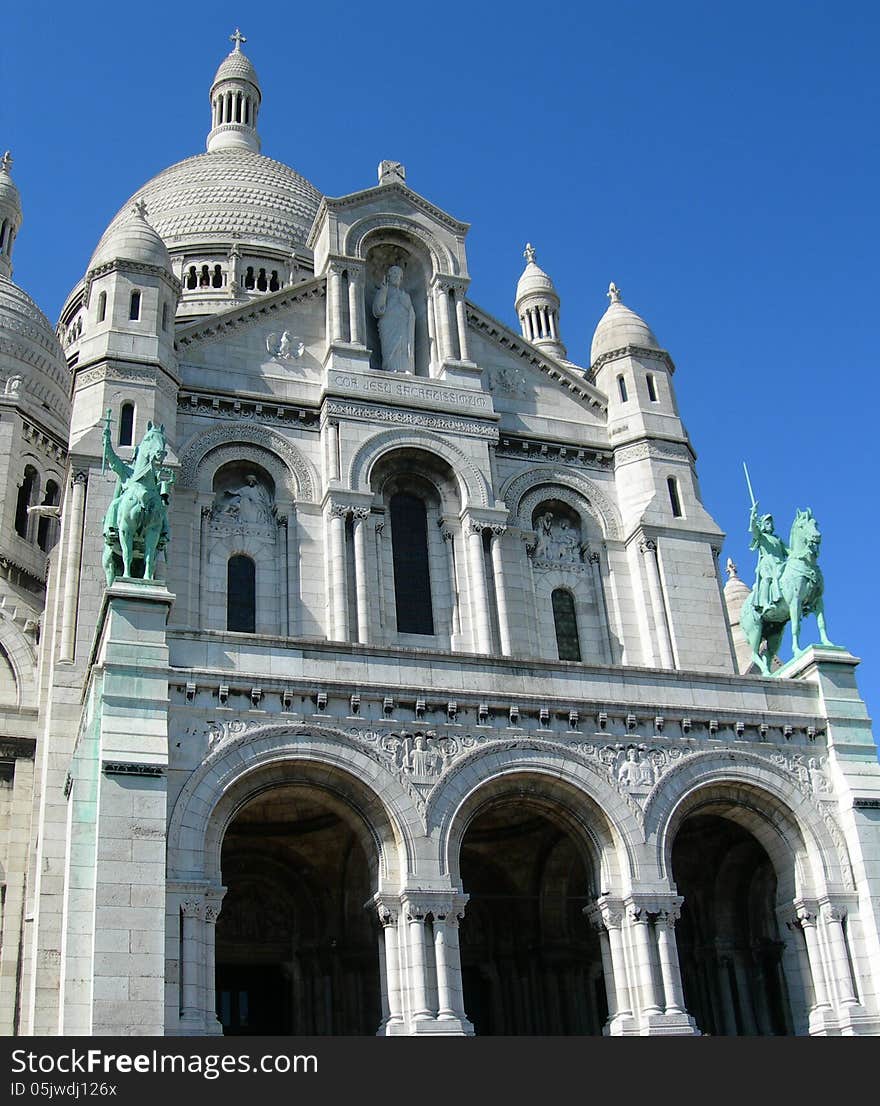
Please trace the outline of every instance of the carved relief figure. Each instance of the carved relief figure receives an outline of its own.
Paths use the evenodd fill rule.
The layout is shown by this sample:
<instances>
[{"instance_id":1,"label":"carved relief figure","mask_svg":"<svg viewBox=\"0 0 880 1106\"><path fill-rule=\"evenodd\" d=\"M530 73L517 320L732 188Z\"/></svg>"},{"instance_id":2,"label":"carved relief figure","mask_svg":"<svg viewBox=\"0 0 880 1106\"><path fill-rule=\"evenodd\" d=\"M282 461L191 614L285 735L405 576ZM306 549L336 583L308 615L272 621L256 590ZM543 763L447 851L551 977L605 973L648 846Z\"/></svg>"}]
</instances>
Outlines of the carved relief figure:
<instances>
[{"instance_id":1,"label":"carved relief figure","mask_svg":"<svg viewBox=\"0 0 880 1106\"><path fill-rule=\"evenodd\" d=\"M385 371L414 374L415 370L415 313L411 298L402 286L403 271L398 265L391 265L373 299L372 312L378 323L382 360L382 367Z\"/></svg>"},{"instance_id":2,"label":"carved relief figure","mask_svg":"<svg viewBox=\"0 0 880 1106\"><path fill-rule=\"evenodd\" d=\"M564 516L557 521L552 511L548 510L539 517L537 526L538 540L535 555L536 561L564 564L579 564L583 558L583 548L580 530L577 524Z\"/></svg>"},{"instance_id":3,"label":"carved relief figure","mask_svg":"<svg viewBox=\"0 0 880 1106\"><path fill-rule=\"evenodd\" d=\"M259 482L255 474L251 473L246 476L244 486L223 491L215 504L214 517L226 516L243 523L255 523L270 524L274 518L274 506L268 492Z\"/></svg>"},{"instance_id":4,"label":"carved relief figure","mask_svg":"<svg viewBox=\"0 0 880 1106\"><path fill-rule=\"evenodd\" d=\"M618 769L617 777L619 785L629 788L649 788L654 783L654 767L635 746L630 746L626 751L624 759Z\"/></svg>"}]
</instances>

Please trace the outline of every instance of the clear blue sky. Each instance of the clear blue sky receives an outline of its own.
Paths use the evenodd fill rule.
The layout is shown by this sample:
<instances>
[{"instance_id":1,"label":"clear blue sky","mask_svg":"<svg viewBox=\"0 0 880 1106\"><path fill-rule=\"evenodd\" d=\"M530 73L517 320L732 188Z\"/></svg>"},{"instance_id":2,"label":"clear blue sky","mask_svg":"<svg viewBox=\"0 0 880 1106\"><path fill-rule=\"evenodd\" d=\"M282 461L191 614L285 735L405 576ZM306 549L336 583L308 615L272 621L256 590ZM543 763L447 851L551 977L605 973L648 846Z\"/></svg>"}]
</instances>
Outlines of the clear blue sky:
<instances>
[{"instance_id":1,"label":"clear blue sky","mask_svg":"<svg viewBox=\"0 0 880 1106\"><path fill-rule=\"evenodd\" d=\"M15 276L54 320L108 221L129 195L158 170L205 147L210 81L239 23L263 85L262 150L299 170L326 194L339 195L373 184L380 158L404 161L410 186L473 226L468 239L472 299L510 324L524 241L531 240L562 296L562 327L570 358L584 364L611 278L675 358L678 401L696 449L704 503L729 535L724 552L752 580L742 459L747 459L762 508L773 512L785 537L796 506L812 505L822 529L829 632L863 660L857 678L869 705L880 706L880 638L877 625L878 393L878 155L880 7L869 3L743 2L732 5L669 2L404 4L167 4L14 5L4 14L0 148L11 147L26 220L17 246Z\"/></svg>"}]
</instances>

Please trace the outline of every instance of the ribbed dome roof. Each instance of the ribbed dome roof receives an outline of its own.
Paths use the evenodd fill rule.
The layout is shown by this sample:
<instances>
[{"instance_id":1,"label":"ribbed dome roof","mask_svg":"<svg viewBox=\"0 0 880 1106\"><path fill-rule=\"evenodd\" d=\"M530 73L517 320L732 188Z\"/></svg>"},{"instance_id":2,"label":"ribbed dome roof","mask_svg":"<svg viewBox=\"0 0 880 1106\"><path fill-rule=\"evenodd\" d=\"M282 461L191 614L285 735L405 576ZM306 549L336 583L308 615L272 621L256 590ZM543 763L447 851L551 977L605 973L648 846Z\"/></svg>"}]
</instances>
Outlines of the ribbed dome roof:
<instances>
[{"instance_id":1,"label":"ribbed dome roof","mask_svg":"<svg viewBox=\"0 0 880 1106\"><path fill-rule=\"evenodd\" d=\"M322 196L311 184L292 169L274 160L246 149L223 149L200 154L178 162L151 179L135 195L146 202L150 222L170 250L212 242L229 244L235 236L246 242L261 243L290 250L292 244L304 245ZM113 219L98 248L128 217L134 196Z\"/></svg>"},{"instance_id":2,"label":"ribbed dome roof","mask_svg":"<svg viewBox=\"0 0 880 1106\"><path fill-rule=\"evenodd\" d=\"M553 299L558 300L558 295L552 280L547 273L538 266L534 260L535 254L534 248L529 244L526 248L525 253L527 264L518 282L516 292L516 303L526 296L537 293L545 295L550 295Z\"/></svg>"},{"instance_id":3,"label":"ribbed dome roof","mask_svg":"<svg viewBox=\"0 0 880 1106\"><path fill-rule=\"evenodd\" d=\"M231 52L222 62L215 75L212 87L223 80L230 79L245 80L259 87L257 74L250 60L241 51L236 49Z\"/></svg>"},{"instance_id":4,"label":"ribbed dome roof","mask_svg":"<svg viewBox=\"0 0 880 1106\"><path fill-rule=\"evenodd\" d=\"M69 402L68 398L69 378L65 357L51 324L30 296L12 281L0 275L0 365L0 382L4 385L12 376L21 375L24 379L19 394L25 394L39 406L43 406L66 427L69 420Z\"/></svg>"},{"instance_id":5,"label":"ribbed dome roof","mask_svg":"<svg viewBox=\"0 0 880 1106\"><path fill-rule=\"evenodd\" d=\"M146 221L143 203L137 203L129 213L129 218L112 227L103 237L88 266L90 270L115 259L132 261L155 266L171 271L171 258L158 232Z\"/></svg>"},{"instance_id":6,"label":"ribbed dome roof","mask_svg":"<svg viewBox=\"0 0 880 1106\"><path fill-rule=\"evenodd\" d=\"M592 341L590 361L593 365L603 354L629 346L660 350L661 348L655 336L644 320L620 301L618 289L612 283L608 293L612 301L596 328Z\"/></svg>"}]
</instances>

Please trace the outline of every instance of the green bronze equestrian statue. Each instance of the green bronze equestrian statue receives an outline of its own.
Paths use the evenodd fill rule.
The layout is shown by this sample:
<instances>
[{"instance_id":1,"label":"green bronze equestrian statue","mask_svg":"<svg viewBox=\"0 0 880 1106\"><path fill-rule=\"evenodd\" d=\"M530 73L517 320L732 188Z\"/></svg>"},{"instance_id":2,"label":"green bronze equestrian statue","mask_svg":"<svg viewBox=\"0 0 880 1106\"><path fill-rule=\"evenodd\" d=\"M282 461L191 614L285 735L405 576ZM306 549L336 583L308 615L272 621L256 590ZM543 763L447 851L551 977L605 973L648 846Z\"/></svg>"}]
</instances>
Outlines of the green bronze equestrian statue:
<instances>
[{"instance_id":1,"label":"green bronze equestrian statue","mask_svg":"<svg viewBox=\"0 0 880 1106\"><path fill-rule=\"evenodd\" d=\"M102 561L108 586L120 575L127 577L137 576L151 582L154 578L157 553L165 549L169 540L167 504L174 476L164 465L167 449L164 425L158 426L148 422L146 432L128 464L119 458L112 448L110 426L111 413L108 409L103 431L104 459L117 475L116 489L104 519L103 530L105 545Z\"/></svg>"},{"instance_id":2,"label":"green bronze equestrian statue","mask_svg":"<svg viewBox=\"0 0 880 1106\"><path fill-rule=\"evenodd\" d=\"M794 658L804 652L799 640L802 620L805 615L816 613L821 645L832 647L826 632L823 599L824 581L817 563L821 535L811 510L797 510L787 546L775 532L773 518L770 514L759 515L746 469L746 477L751 498L750 529L752 536L750 548L758 551L755 583L742 608L740 624L752 652L753 660L763 674L770 675L772 660L777 657L786 622L791 621ZM760 653L761 641L766 641L766 653Z\"/></svg>"}]
</instances>

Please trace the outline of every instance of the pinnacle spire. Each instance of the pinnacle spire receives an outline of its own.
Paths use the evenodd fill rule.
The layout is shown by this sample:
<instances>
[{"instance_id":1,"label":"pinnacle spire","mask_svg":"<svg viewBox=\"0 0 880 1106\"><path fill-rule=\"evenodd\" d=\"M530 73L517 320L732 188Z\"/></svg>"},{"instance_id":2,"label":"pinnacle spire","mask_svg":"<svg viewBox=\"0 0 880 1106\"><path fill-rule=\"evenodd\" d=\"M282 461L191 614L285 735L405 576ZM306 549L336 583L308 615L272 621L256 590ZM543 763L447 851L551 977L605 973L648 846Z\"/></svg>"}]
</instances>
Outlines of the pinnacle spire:
<instances>
[{"instance_id":1,"label":"pinnacle spire","mask_svg":"<svg viewBox=\"0 0 880 1106\"><path fill-rule=\"evenodd\" d=\"M606 294L612 304L621 303L621 291L612 280L609 285L608 291Z\"/></svg>"},{"instance_id":2,"label":"pinnacle spire","mask_svg":"<svg viewBox=\"0 0 880 1106\"><path fill-rule=\"evenodd\" d=\"M527 242L524 250L523 255L528 263L535 263L536 252L535 249L530 242Z\"/></svg>"}]
</instances>

